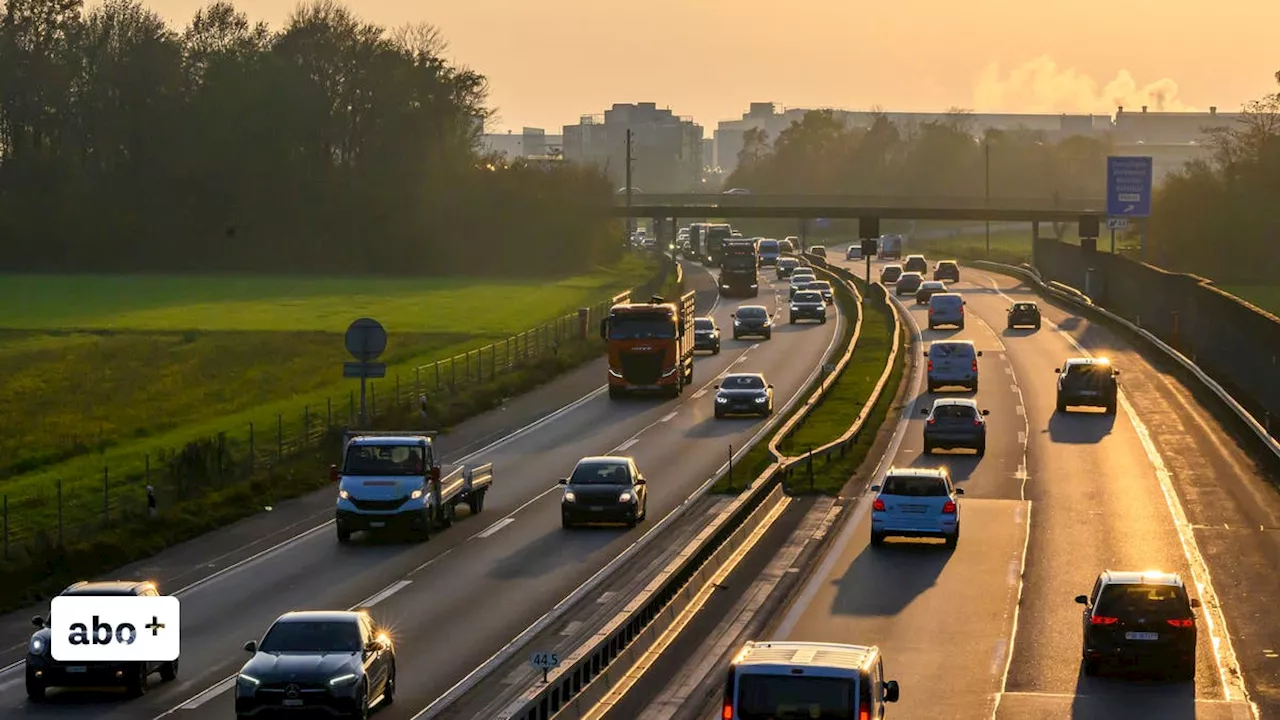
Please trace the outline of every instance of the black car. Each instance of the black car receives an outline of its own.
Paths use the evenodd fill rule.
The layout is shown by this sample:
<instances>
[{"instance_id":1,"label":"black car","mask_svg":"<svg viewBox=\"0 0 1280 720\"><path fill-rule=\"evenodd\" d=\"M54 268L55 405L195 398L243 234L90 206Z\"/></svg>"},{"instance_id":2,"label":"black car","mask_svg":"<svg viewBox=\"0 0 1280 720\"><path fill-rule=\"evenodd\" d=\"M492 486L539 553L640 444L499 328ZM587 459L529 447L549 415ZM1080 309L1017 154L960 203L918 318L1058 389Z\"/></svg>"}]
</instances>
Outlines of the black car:
<instances>
[{"instance_id":1,"label":"black car","mask_svg":"<svg viewBox=\"0 0 1280 720\"><path fill-rule=\"evenodd\" d=\"M895 283L899 280L903 273L903 269L901 265L895 264L888 264L882 270L880 276L880 284L887 285Z\"/></svg>"},{"instance_id":2,"label":"black car","mask_svg":"<svg viewBox=\"0 0 1280 720\"><path fill-rule=\"evenodd\" d=\"M713 318L709 317L695 318L694 327L694 351L709 351L714 355L719 355L721 348L721 341L720 332Z\"/></svg>"},{"instance_id":3,"label":"black car","mask_svg":"<svg viewBox=\"0 0 1280 720\"><path fill-rule=\"evenodd\" d=\"M923 277L928 271L928 266L927 261L924 255L916 254L908 255L904 262L904 272L913 272L920 273Z\"/></svg>"},{"instance_id":4,"label":"black car","mask_svg":"<svg viewBox=\"0 0 1280 720\"><path fill-rule=\"evenodd\" d=\"M940 281L924 281L920 285L915 294L917 305L928 305L933 295L941 293L946 293L948 289L944 283Z\"/></svg>"},{"instance_id":5,"label":"black car","mask_svg":"<svg viewBox=\"0 0 1280 720\"><path fill-rule=\"evenodd\" d=\"M565 488L562 498L562 527L567 529L583 523L624 523L632 529L647 516L647 484L631 457L597 456L581 459L570 476L559 481Z\"/></svg>"},{"instance_id":6,"label":"black car","mask_svg":"<svg viewBox=\"0 0 1280 720\"><path fill-rule=\"evenodd\" d=\"M262 717L274 712L290 713L311 712L331 716L365 718L372 707L393 703L396 689L396 663L394 647L388 633L378 627L365 611L300 611L286 613L275 620L260 642L248 641L243 648L253 656L241 669L236 679L235 706L237 718Z\"/></svg>"},{"instance_id":7,"label":"black car","mask_svg":"<svg viewBox=\"0 0 1280 720\"><path fill-rule=\"evenodd\" d=\"M1118 400L1118 380L1119 370L1113 368L1108 360L1103 358L1074 358L1066 360L1062 368L1054 368L1058 375L1056 407L1057 412L1067 412L1067 408L1071 406L1104 407L1107 414L1115 414Z\"/></svg>"},{"instance_id":8,"label":"black car","mask_svg":"<svg viewBox=\"0 0 1280 720\"><path fill-rule=\"evenodd\" d=\"M987 430L985 417L989 415L989 410L980 410L972 399L940 399L934 401L932 409L922 408L922 413L927 416L923 432L923 449L925 454L931 454L936 450L973 449L980 457L985 454Z\"/></svg>"},{"instance_id":9,"label":"black car","mask_svg":"<svg viewBox=\"0 0 1280 720\"><path fill-rule=\"evenodd\" d=\"M807 291L814 291L820 293L822 297L829 305L834 303L834 291L830 281L824 280L815 280L802 288Z\"/></svg>"},{"instance_id":10,"label":"black car","mask_svg":"<svg viewBox=\"0 0 1280 720\"><path fill-rule=\"evenodd\" d=\"M146 692L151 674L158 672L162 680L167 682L176 679L179 661L165 662L60 662L52 658L50 644L50 629L46 618L37 615L32 621L37 629L29 641L25 664L26 693L31 701L38 702L45 700L47 689L51 687L94 688L108 686L124 686L130 695L139 696ZM109 581L87 582L82 581L67 587L60 596L116 597L123 596L156 597L160 595L155 585L147 581Z\"/></svg>"},{"instance_id":11,"label":"black car","mask_svg":"<svg viewBox=\"0 0 1280 720\"><path fill-rule=\"evenodd\" d=\"M913 295L917 292L924 281L923 276L917 272L905 272L898 278L895 293L897 296Z\"/></svg>"},{"instance_id":12,"label":"black car","mask_svg":"<svg viewBox=\"0 0 1280 720\"><path fill-rule=\"evenodd\" d=\"M804 290L799 292L792 298L789 310L789 323L794 324L801 320L816 320L823 324L827 322L827 308L828 304L818 291L810 290Z\"/></svg>"},{"instance_id":13,"label":"black car","mask_svg":"<svg viewBox=\"0 0 1280 720\"><path fill-rule=\"evenodd\" d=\"M1007 311L1007 329L1013 329L1020 326L1031 326L1038 330L1041 326L1041 312L1036 302L1015 302Z\"/></svg>"},{"instance_id":14,"label":"black car","mask_svg":"<svg viewBox=\"0 0 1280 720\"><path fill-rule=\"evenodd\" d=\"M944 260L937 263L934 270L933 277L934 280L953 282L959 282L960 278L960 269L958 263L953 260Z\"/></svg>"},{"instance_id":15,"label":"black car","mask_svg":"<svg viewBox=\"0 0 1280 720\"><path fill-rule=\"evenodd\" d=\"M1083 617L1082 669L1085 675L1094 676L1109 665L1132 666L1149 663L1165 664L1177 680L1193 681L1195 676L1197 631L1195 609L1201 607L1198 599L1189 597L1183 581L1177 574L1161 572L1124 572L1107 570L1099 575L1090 594L1077 596L1074 601L1085 606Z\"/></svg>"},{"instance_id":16,"label":"black car","mask_svg":"<svg viewBox=\"0 0 1280 720\"><path fill-rule=\"evenodd\" d=\"M773 386L766 381L763 375L756 373L727 374L720 384L716 385L717 392L715 398L715 417L719 419L731 415L741 414L767 416L771 415L774 409L773 398Z\"/></svg>"},{"instance_id":17,"label":"black car","mask_svg":"<svg viewBox=\"0 0 1280 720\"><path fill-rule=\"evenodd\" d=\"M800 262L794 257L783 256L779 258L776 267L776 278L783 279L789 278L794 271L801 266Z\"/></svg>"},{"instance_id":18,"label":"black car","mask_svg":"<svg viewBox=\"0 0 1280 720\"><path fill-rule=\"evenodd\" d=\"M746 337L762 337L766 340L771 339L772 325L772 320L768 311L764 306L754 305L745 305L738 308L737 312L731 315L734 320L733 340L737 340Z\"/></svg>"}]
</instances>

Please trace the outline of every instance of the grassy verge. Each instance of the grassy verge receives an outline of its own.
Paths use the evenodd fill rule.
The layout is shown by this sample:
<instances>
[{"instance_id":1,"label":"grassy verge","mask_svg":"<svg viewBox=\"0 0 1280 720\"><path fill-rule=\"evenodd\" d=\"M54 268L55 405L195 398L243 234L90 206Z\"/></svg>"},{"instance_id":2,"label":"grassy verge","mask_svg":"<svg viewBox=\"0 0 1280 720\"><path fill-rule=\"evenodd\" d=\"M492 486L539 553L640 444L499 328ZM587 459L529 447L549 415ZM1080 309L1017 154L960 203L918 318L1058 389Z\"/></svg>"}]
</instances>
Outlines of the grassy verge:
<instances>
[{"instance_id":1,"label":"grassy verge","mask_svg":"<svg viewBox=\"0 0 1280 720\"><path fill-rule=\"evenodd\" d=\"M881 375L890 354L893 332L892 308L882 299L873 298L865 307L862 331L854 355L824 399L780 444L780 449L789 455L801 455L810 447L817 447L841 436L862 410ZM840 457L834 455L829 462L817 457L812 463L812 482L805 466L797 469L790 484L791 491L809 491L832 495L837 494L862 463L875 440L878 429L888 415L902 377L906 354L899 353L894 369L855 443ZM746 455L735 470L734 487L721 478L714 491L729 493L740 492L745 484L768 468L771 460L762 443ZM868 293L861 281L856 281L861 292Z\"/></svg>"},{"instance_id":2,"label":"grassy verge","mask_svg":"<svg viewBox=\"0 0 1280 720\"><path fill-rule=\"evenodd\" d=\"M1272 314L1280 315L1280 285L1230 285L1219 287L1224 291L1236 296Z\"/></svg>"},{"instance_id":3,"label":"grassy verge","mask_svg":"<svg viewBox=\"0 0 1280 720\"><path fill-rule=\"evenodd\" d=\"M88 512L97 516L91 526L61 534L57 520L33 523L23 543L9 547L9 556L0 562L0 611L32 603L78 579L95 576L253 514L284 499L299 496L328 484L326 469L340 451L341 425L335 425L332 430L268 463L248 454L245 447L220 443L218 437L195 440L156 465L152 479L158 490L168 490L158 518L147 518L143 485L139 482L112 488L110 515L102 514L101 480ZM565 341L549 352L523 360L510 372L427 397L431 427L446 430L469 417L500 406L504 399L533 389L565 371L599 357L604 345L590 332L586 340ZM369 424L377 428L422 427L416 403L385 406ZM667 277L655 277L639 291L645 297L668 283Z\"/></svg>"}]
</instances>

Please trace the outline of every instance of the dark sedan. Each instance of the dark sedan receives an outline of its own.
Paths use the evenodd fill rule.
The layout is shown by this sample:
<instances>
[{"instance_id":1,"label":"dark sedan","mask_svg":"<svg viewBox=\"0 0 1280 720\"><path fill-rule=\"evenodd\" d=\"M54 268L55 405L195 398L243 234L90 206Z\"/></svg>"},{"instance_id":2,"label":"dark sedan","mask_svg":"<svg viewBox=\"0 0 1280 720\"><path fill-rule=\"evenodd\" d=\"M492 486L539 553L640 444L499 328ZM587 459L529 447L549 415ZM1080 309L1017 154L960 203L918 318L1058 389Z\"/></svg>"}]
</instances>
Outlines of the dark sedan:
<instances>
[{"instance_id":1,"label":"dark sedan","mask_svg":"<svg viewBox=\"0 0 1280 720\"><path fill-rule=\"evenodd\" d=\"M647 483L631 457L597 456L580 459L570 477L559 480L565 488L562 498L562 527L567 529L583 523L624 523L629 527L634 527L647 516Z\"/></svg>"},{"instance_id":2,"label":"dark sedan","mask_svg":"<svg viewBox=\"0 0 1280 720\"><path fill-rule=\"evenodd\" d=\"M834 303L834 290L830 282L826 280L815 280L802 288L807 291L814 291L819 292L826 303L830 305Z\"/></svg>"},{"instance_id":3,"label":"dark sedan","mask_svg":"<svg viewBox=\"0 0 1280 720\"><path fill-rule=\"evenodd\" d=\"M933 273L933 279L951 282L955 283L960 281L960 269L958 263L953 260L944 260L937 263Z\"/></svg>"},{"instance_id":4,"label":"dark sedan","mask_svg":"<svg viewBox=\"0 0 1280 720\"><path fill-rule=\"evenodd\" d=\"M1016 302L1007 311L1007 329L1013 329L1020 326L1028 326L1040 329L1042 321L1041 312L1036 302Z\"/></svg>"},{"instance_id":5,"label":"dark sedan","mask_svg":"<svg viewBox=\"0 0 1280 720\"><path fill-rule=\"evenodd\" d=\"M796 258L787 256L779 257L776 267L776 278L783 279L789 278L794 271L802 265Z\"/></svg>"},{"instance_id":6,"label":"dark sedan","mask_svg":"<svg viewBox=\"0 0 1280 720\"><path fill-rule=\"evenodd\" d=\"M887 285L898 282L903 273L902 265L894 264L885 265L880 274L880 284Z\"/></svg>"},{"instance_id":7,"label":"dark sedan","mask_svg":"<svg viewBox=\"0 0 1280 720\"><path fill-rule=\"evenodd\" d=\"M1118 384L1117 377L1121 371L1114 368L1106 358L1073 358L1067 360L1061 368L1055 368L1055 373L1059 374L1056 399L1056 411L1065 413L1072 406L1103 407L1107 414L1116 414L1118 396Z\"/></svg>"},{"instance_id":8,"label":"dark sedan","mask_svg":"<svg viewBox=\"0 0 1280 720\"><path fill-rule=\"evenodd\" d=\"M771 339L772 327L772 319L768 311L764 306L754 305L745 305L738 308L737 312L731 315L734 320L733 339L738 340L744 337L762 337L766 340Z\"/></svg>"},{"instance_id":9,"label":"dark sedan","mask_svg":"<svg viewBox=\"0 0 1280 720\"><path fill-rule=\"evenodd\" d=\"M987 430L985 417L990 414L988 410L980 410L972 399L940 399L935 401L931 409L921 409L927 418L923 433L923 449L926 454L931 454L936 450L973 449L979 457L985 455L985 449Z\"/></svg>"},{"instance_id":10,"label":"dark sedan","mask_svg":"<svg viewBox=\"0 0 1280 720\"><path fill-rule=\"evenodd\" d=\"M715 397L715 415L717 419L740 414L767 416L773 413L773 386L767 383L763 375L756 373L728 374L720 384L716 385L717 393Z\"/></svg>"},{"instance_id":11,"label":"dark sedan","mask_svg":"<svg viewBox=\"0 0 1280 720\"><path fill-rule=\"evenodd\" d=\"M1159 572L1105 571L1098 576L1091 594L1076 596L1075 601L1084 606L1083 617L1082 670L1086 676L1098 675L1104 666L1155 663L1166 666L1176 680L1190 682L1195 680L1197 634L1195 609L1200 607L1199 599L1190 597L1180 576L1174 573Z\"/></svg>"},{"instance_id":12,"label":"dark sedan","mask_svg":"<svg viewBox=\"0 0 1280 720\"><path fill-rule=\"evenodd\" d=\"M945 283L938 281L923 281L920 285L916 293L916 301L918 305L928 305L931 297L935 294L948 292Z\"/></svg>"},{"instance_id":13,"label":"dark sedan","mask_svg":"<svg viewBox=\"0 0 1280 720\"><path fill-rule=\"evenodd\" d=\"M794 324L802 320L815 320L825 325L827 318L827 308L828 304L818 291L805 290L799 292L792 298L789 308L789 323Z\"/></svg>"},{"instance_id":14,"label":"dark sedan","mask_svg":"<svg viewBox=\"0 0 1280 720\"><path fill-rule=\"evenodd\" d=\"M260 642L250 641L243 648L254 656L241 668L236 680L235 707L238 718L262 717L274 713L314 712L331 716L366 717L372 707L393 702L396 690L396 669L395 652L389 635L377 626L367 613L344 611L302 611L283 614L275 621Z\"/></svg>"},{"instance_id":15,"label":"dark sedan","mask_svg":"<svg viewBox=\"0 0 1280 720\"><path fill-rule=\"evenodd\" d=\"M895 291L897 296L913 295L917 292L924 281L923 276L917 272L904 272L898 279Z\"/></svg>"},{"instance_id":16,"label":"dark sedan","mask_svg":"<svg viewBox=\"0 0 1280 720\"><path fill-rule=\"evenodd\" d=\"M721 338L720 331L713 318L709 317L695 318L694 327L694 351L708 351L714 355L719 355L721 348Z\"/></svg>"}]
</instances>

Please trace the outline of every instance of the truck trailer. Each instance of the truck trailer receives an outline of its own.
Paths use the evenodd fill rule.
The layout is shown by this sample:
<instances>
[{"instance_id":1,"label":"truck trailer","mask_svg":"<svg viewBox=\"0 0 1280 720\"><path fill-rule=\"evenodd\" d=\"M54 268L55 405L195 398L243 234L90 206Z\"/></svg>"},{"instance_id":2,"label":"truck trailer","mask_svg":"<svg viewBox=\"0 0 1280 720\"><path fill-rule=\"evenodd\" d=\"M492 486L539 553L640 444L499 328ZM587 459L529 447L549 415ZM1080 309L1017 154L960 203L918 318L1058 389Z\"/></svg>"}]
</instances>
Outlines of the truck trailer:
<instances>
[{"instance_id":1,"label":"truck trailer","mask_svg":"<svg viewBox=\"0 0 1280 720\"><path fill-rule=\"evenodd\" d=\"M342 464L331 465L331 477L339 486L335 522L338 541L345 544L356 531L407 531L420 540L427 540L433 528L448 528L455 519L458 505L466 505L472 515L483 510L485 496L493 481L492 463L471 467L441 464L433 440L434 432L351 430L344 434Z\"/></svg>"},{"instance_id":2,"label":"truck trailer","mask_svg":"<svg viewBox=\"0 0 1280 720\"><path fill-rule=\"evenodd\" d=\"M685 293L675 304L655 295L646 303L623 303L614 305L600 323L600 335L607 343L609 397L616 399L639 393L660 393L677 398L693 380L695 292Z\"/></svg>"}]
</instances>

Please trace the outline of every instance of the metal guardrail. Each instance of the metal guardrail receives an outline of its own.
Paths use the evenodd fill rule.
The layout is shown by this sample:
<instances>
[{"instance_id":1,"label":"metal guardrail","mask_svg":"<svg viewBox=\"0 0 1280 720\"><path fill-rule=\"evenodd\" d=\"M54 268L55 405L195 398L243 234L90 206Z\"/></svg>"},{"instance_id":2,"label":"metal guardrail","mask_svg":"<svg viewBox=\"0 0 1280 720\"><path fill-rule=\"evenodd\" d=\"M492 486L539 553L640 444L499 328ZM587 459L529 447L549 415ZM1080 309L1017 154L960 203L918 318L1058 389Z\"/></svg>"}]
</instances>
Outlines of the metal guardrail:
<instances>
[{"instance_id":1,"label":"metal guardrail","mask_svg":"<svg viewBox=\"0 0 1280 720\"><path fill-rule=\"evenodd\" d=\"M651 641L676 618L698 591L693 582L698 578L710 578L719 564L730 554L752 529L752 520L770 507L766 500L780 498L784 491L781 482L786 465L775 461L702 530L608 626L596 634L591 641L566 657L561 665L548 673L546 684L530 690L497 716L494 720L548 720L553 717L582 717L612 685L607 683L609 670L621 659L638 657L647 641ZM871 408L878 403L897 356L896 342L885 371L867 404ZM848 435L856 435L869 415L865 410L856 420ZM790 420L807 415L817 404L807 401ZM825 382L816 387L811 397L824 393L832 386ZM857 349L852 337L840 365ZM900 337L901 320L894 310L895 338ZM782 433L795 424L789 421L777 433ZM811 263L826 268L826 263L810 258ZM792 465L804 461L800 458L791 460Z\"/></svg>"},{"instance_id":2,"label":"metal guardrail","mask_svg":"<svg viewBox=\"0 0 1280 720\"><path fill-rule=\"evenodd\" d=\"M1132 322L1089 301L1076 289L1055 282L1045 283L1036 272L1027 268L986 261L971 261L973 266L1027 279L1047 293L1080 306L1108 321L1137 335L1178 363L1208 389L1249 428L1259 441L1276 459L1280 461L1280 444L1259 420L1250 413L1215 380L1190 359L1155 335ZM1066 288L1069 292L1059 288Z\"/></svg>"}]
</instances>

